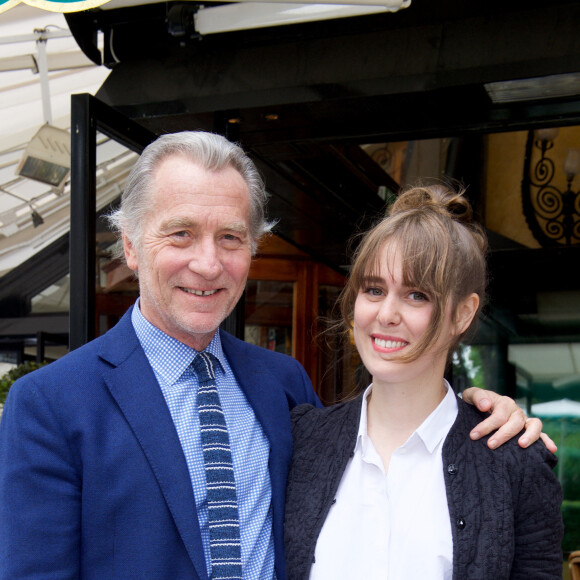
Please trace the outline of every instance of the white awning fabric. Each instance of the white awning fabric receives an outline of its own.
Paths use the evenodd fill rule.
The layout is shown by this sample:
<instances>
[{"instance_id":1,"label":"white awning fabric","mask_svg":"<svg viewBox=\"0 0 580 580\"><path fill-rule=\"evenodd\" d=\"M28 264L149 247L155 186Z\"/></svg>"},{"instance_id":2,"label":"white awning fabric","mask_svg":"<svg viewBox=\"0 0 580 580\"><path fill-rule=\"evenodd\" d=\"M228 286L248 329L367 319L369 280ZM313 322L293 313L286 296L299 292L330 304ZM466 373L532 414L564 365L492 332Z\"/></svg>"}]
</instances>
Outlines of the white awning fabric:
<instances>
[{"instance_id":1,"label":"white awning fabric","mask_svg":"<svg viewBox=\"0 0 580 580\"><path fill-rule=\"evenodd\" d=\"M49 186L17 175L16 170L31 139L45 123L70 132L70 95L78 93L95 94L108 75L109 69L94 64L81 52L68 28L64 13L100 6L106 10L152 3L156 0L0 0L0 138L0 277L69 230L69 186L56 190ZM217 6L205 5L195 14L195 24L200 34L205 34L385 12L395 12L410 5L411 0L317 0L293 4L277 0L252 2L243 1ZM118 159L122 152L110 151L108 159ZM110 192L117 191L119 182L111 185ZM45 220L40 226L38 216Z\"/></svg>"},{"instance_id":2,"label":"white awning fabric","mask_svg":"<svg viewBox=\"0 0 580 580\"><path fill-rule=\"evenodd\" d=\"M19 176L15 173L30 140L44 124L49 123L58 128L70 131L70 95L76 93L96 93L110 71L105 67L96 66L81 52L70 32L63 14L54 13L21 4L0 15L0 135L0 276L17 266L69 230L69 194L68 183L62 191L57 191L48 185ZM41 226L34 227L33 212L39 214L45 222ZM45 67L38 48L45 50Z\"/></svg>"},{"instance_id":3,"label":"white awning fabric","mask_svg":"<svg viewBox=\"0 0 580 580\"><path fill-rule=\"evenodd\" d=\"M144 4L156 0L147 0L141 2L118 0L0 0L0 13L21 4L53 12L67 13L80 11L110 4L109 8L124 6L135 4ZM303 0L302 5L326 4L339 5L364 5L379 6L391 11L396 11L410 5L411 0ZM287 3L287 0L225 0L226 2L239 3Z\"/></svg>"}]
</instances>

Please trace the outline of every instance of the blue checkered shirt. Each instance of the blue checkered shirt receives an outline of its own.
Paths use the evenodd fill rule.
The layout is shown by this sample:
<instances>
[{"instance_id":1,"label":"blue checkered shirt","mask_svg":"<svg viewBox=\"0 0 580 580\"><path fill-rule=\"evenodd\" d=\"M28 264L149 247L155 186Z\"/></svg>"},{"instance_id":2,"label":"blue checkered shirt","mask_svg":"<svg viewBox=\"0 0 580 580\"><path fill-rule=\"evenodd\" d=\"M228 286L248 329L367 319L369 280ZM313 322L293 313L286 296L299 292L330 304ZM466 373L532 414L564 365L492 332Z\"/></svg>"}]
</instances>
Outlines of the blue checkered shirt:
<instances>
[{"instance_id":1,"label":"blue checkered shirt","mask_svg":"<svg viewBox=\"0 0 580 580\"><path fill-rule=\"evenodd\" d=\"M249 580L262 580L274 577L274 551L271 504L271 484L268 469L269 443L251 407L236 380L222 349L218 331L206 350L218 359L222 368L216 370L217 385L228 428L233 460L240 519L243 578ZM208 575L210 571L210 550L206 482L197 409L197 378L191 367L196 351L166 334L147 321L141 313L137 302L132 313L132 322L138 338L152 367L166 401L179 436L190 474L199 521Z\"/></svg>"}]
</instances>

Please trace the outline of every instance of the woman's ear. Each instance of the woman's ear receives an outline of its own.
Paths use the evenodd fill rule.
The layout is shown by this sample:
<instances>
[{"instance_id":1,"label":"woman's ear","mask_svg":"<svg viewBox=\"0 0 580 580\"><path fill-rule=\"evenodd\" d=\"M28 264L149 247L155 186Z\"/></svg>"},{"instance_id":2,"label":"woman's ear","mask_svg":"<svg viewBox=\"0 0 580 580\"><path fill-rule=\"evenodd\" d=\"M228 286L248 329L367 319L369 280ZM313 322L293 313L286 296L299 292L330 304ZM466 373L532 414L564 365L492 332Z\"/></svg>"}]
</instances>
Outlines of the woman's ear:
<instances>
[{"instance_id":1,"label":"woman's ear","mask_svg":"<svg viewBox=\"0 0 580 580\"><path fill-rule=\"evenodd\" d=\"M480 300L478 294L473 293L461 301L458 306L456 313L455 330L456 335L461 335L468 329L471 324L474 317L478 310Z\"/></svg>"}]
</instances>

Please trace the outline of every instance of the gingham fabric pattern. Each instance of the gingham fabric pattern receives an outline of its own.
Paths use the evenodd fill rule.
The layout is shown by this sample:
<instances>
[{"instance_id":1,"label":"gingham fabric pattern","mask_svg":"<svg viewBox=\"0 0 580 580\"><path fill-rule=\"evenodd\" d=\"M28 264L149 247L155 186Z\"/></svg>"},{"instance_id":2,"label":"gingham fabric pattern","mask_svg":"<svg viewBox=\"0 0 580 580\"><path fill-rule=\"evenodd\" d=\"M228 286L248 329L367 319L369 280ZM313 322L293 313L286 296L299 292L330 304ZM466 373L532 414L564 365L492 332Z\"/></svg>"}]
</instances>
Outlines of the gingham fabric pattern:
<instances>
[{"instance_id":1,"label":"gingham fabric pattern","mask_svg":"<svg viewBox=\"0 0 580 580\"><path fill-rule=\"evenodd\" d=\"M274 572L274 550L271 502L271 486L268 468L269 454L269 443L227 360L221 346L220 333L217 332L205 352L211 352L219 361L222 367L215 369L218 392L227 423L236 481L241 534L242 562L244 580L264 580L272 577ZM206 563L208 576L210 572L210 547L206 482L197 405L198 380L192 366L196 351L153 326L141 313L137 302L132 313L132 322L141 345L157 379L179 436L190 474Z\"/></svg>"},{"instance_id":2,"label":"gingham fabric pattern","mask_svg":"<svg viewBox=\"0 0 580 580\"><path fill-rule=\"evenodd\" d=\"M206 475L209 518L211 565L211 580L242 579L241 551L240 532L234 473L227 426L217 390L214 364L220 364L210 353L202 352L193 360L193 366L199 380L198 399L198 408L201 431L201 437Z\"/></svg>"}]
</instances>

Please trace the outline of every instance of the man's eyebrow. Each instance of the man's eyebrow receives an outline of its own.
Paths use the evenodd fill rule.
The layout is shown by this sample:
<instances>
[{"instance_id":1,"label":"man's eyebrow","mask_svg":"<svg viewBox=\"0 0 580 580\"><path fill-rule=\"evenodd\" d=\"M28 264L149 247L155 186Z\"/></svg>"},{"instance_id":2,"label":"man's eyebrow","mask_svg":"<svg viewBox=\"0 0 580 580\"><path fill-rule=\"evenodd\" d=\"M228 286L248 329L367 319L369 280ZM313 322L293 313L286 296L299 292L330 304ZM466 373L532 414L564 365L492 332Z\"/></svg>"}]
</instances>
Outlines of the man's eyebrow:
<instances>
[{"instance_id":1,"label":"man's eyebrow","mask_svg":"<svg viewBox=\"0 0 580 580\"><path fill-rule=\"evenodd\" d=\"M222 228L222 230L227 231L232 231L237 232L243 234L247 234L249 231L248 225L243 222L234 222L234 223L226 225Z\"/></svg>"},{"instance_id":2,"label":"man's eyebrow","mask_svg":"<svg viewBox=\"0 0 580 580\"><path fill-rule=\"evenodd\" d=\"M196 221L186 217L175 217L170 219L161 225L162 229L167 230L180 229L178 228L189 229L194 229L200 226ZM229 231L247 235L249 232L249 228L247 224L243 222L235 222L228 224L226 224L219 229L222 231Z\"/></svg>"},{"instance_id":3,"label":"man's eyebrow","mask_svg":"<svg viewBox=\"0 0 580 580\"><path fill-rule=\"evenodd\" d=\"M187 228L191 228L196 226L195 222L189 218L185 217L175 217L168 220L161 225L162 229Z\"/></svg>"}]
</instances>

